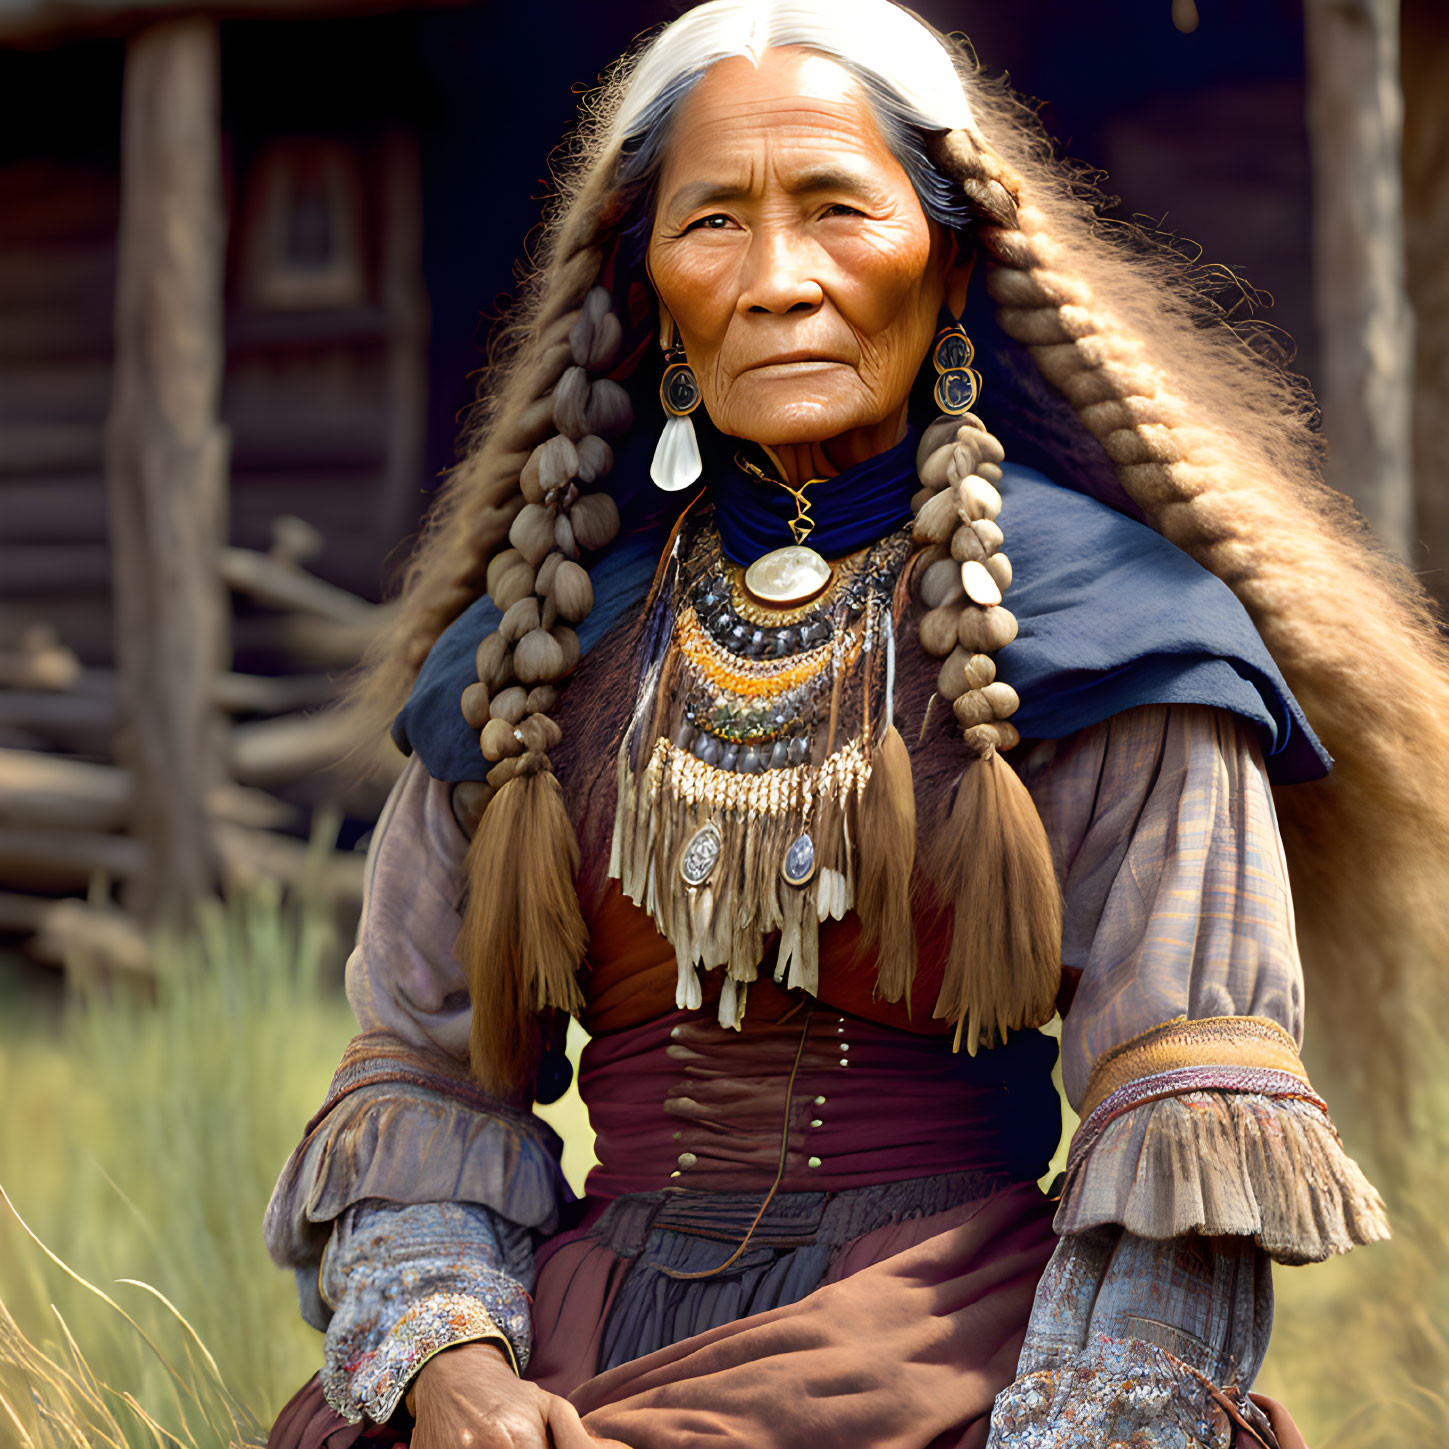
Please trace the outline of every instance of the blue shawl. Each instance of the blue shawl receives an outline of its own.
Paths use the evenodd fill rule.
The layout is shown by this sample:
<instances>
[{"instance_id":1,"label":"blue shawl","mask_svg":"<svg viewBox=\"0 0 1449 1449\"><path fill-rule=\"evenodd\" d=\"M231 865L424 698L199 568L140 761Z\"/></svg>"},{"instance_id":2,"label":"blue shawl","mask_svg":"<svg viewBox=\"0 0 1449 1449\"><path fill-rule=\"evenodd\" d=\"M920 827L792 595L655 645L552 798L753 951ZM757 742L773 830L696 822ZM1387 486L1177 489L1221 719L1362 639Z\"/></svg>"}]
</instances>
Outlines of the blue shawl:
<instances>
[{"instance_id":1,"label":"blue shawl","mask_svg":"<svg viewBox=\"0 0 1449 1449\"><path fill-rule=\"evenodd\" d=\"M1272 782L1284 785L1323 777L1331 764L1240 602L1227 586L1151 529L1087 495L1057 486L1035 470L1007 462L1000 487L1004 502L1000 518L1015 576L1006 604L1019 620L1019 637L998 655L998 676L1016 688L1023 703L1012 721L1025 739L1061 738L1138 705L1200 704L1232 712L1257 727ZM475 679L476 644L496 627L500 612L485 595L464 612L437 640L392 731L405 753L417 753L432 776L445 781L479 780L490 768L458 705L463 689ZM590 569L596 606L578 630L582 650L589 651L647 595L669 528L663 522L622 535Z\"/></svg>"}]
</instances>

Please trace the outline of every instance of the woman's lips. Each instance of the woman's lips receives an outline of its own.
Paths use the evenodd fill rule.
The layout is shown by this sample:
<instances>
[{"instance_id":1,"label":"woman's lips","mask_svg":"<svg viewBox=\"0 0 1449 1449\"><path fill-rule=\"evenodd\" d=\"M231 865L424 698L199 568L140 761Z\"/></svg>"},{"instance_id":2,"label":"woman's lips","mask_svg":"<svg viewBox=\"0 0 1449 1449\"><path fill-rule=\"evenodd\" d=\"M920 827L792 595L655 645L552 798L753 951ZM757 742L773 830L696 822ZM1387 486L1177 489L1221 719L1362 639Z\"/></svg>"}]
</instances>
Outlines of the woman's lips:
<instances>
[{"instance_id":1,"label":"woman's lips","mask_svg":"<svg viewBox=\"0 0 1449 1449\"><path fill-rule=\"evenodd\" d=\"M741 376L747 375L758 378L785 377L797 377L801 375L848 365L837 359L814 357L776 359L742 370Z\"/></svg>"}]
</instances>

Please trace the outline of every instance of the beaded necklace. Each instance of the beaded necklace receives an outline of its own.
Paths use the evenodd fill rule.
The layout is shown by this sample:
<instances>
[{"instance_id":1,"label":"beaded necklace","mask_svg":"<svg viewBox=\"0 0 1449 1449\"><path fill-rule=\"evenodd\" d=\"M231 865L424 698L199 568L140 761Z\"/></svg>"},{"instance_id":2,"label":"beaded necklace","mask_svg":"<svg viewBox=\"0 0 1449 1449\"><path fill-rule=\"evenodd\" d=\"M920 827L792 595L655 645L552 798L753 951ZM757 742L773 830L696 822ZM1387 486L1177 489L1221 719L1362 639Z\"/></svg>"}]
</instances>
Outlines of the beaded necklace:
<instances>
[{"instance_id":1,"label":"beaded necklace","mask_svg":"<svg viewBox=\"0 0 1449 1449\"><path fill-rule=\"evenodd\" d=\"M703 1004L698 969L725 968L719 1011L721 1024L738 1028L769 935L781 933L774 979L815 994L818 990L818 930L826 919L841 919L854 904L860 805L871 775L875 742L891 725L894 626L891 599L913 545L908 527L834 563L822 592L806 603L779 609L749 593L743 568L725 555L708 507L682 527L658 593L662 642L620 753L619 797L610 869L628 898L645 907L677 951L677 1006L693 1009Z\"/></svg>"}]
</instances>

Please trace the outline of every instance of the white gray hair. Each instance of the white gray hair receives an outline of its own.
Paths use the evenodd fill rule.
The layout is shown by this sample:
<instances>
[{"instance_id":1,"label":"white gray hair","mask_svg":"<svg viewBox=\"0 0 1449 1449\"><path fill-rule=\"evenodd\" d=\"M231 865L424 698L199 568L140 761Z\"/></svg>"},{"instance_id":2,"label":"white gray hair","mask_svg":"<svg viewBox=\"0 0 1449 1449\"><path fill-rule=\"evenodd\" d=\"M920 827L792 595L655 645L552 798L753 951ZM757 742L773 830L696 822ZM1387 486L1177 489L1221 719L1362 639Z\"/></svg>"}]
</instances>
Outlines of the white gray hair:
<instances>
[{"instance_id":1,"label":"white gray hair","mask_svg":"<svg viewBox=\"0 0 1449 1449\"><path fill-rule=\"evenodd\" d=\"M648 188L659 167L671 120L680 104L711 66L726 58L743 57L757 63L770 47L798 46L833 59L857 81L891 151L908 174L928 217L948 227L961 228L971 219L961 188L931 163L924 140L928 135L972 128L971 108L951 55L924 24L889 0L708 0L670 24L638 58L609 134L620 156L620 181Z\"/></svg>"}]
</instances>

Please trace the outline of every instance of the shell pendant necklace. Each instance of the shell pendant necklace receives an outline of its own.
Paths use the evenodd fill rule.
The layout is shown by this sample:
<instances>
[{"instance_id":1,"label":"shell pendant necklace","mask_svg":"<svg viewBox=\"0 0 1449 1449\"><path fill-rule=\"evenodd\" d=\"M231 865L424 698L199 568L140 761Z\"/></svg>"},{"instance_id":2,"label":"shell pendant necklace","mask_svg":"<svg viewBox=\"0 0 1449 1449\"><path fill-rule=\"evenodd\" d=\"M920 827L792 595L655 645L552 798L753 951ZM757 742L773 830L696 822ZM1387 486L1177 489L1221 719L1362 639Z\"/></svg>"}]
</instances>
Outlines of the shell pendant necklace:
<instances>
[{"instance_id":1,"label":"shell pendant necklace","mask_svg":"<svg viewBox=\"0 0 1449 1449\"><path fill-rule=\"evenodd\" d=\"M759 481L782 488L792 496L796 505L796 516L787 523L795 542L764 554L747 567L744 574L745 587L753 598L766 607L788 609L807 603L823 592L833 578L833 570L824 557L806 542L816 526L805 491L822 479L808 479L797 487L770 476L743 456L736 455L736 464Z\"/></svg>"},{"instance_id":2,"label":"shell pendant necklace","mask_svg":"<svg viewBox=\"0 0 1449 1449\"><path fill-rule=\"evenodd\" d=\"M879 742L892 727L894 595L913 543L908 526L827 565L823 585L795 607L762 602L724 549L712 508L702 509L679 528L660 576L653 608L660 632L619 757L619 785L609 876L620 881L624 896L645 908L677 952L679 1009L697 1009L704 1000L699 972L723 968L718 1020L737 1028L771 936L777 934L773 976L784 987L818 994L820 928L854 908L860 843L869 836L867 794Z\"/></svg>"}]
</instances>

